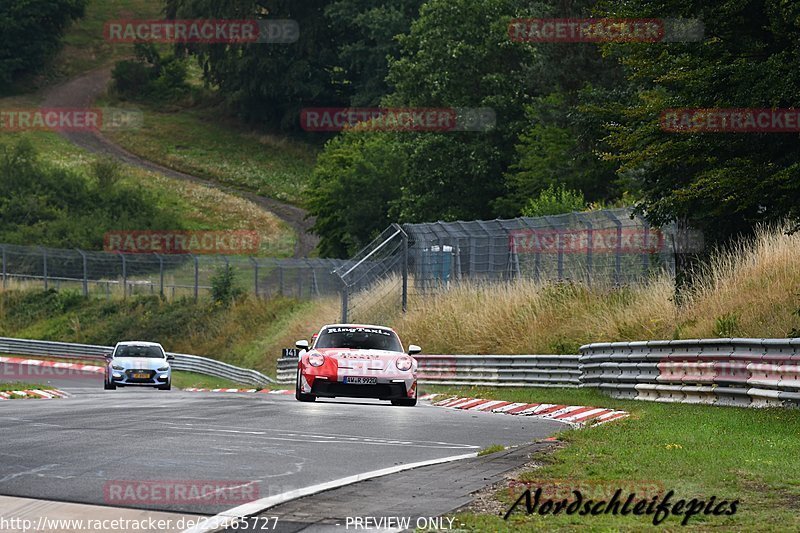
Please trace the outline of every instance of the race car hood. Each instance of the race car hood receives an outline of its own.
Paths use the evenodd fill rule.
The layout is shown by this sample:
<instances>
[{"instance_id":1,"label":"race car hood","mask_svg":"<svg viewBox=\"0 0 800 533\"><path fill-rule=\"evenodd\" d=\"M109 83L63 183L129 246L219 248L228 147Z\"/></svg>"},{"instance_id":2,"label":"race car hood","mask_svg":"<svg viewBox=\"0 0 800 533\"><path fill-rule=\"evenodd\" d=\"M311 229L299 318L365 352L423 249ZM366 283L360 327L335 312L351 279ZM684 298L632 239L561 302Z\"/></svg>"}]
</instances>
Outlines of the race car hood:
<instances>
[{"instance_id":1,"label":"race car hood","mask_svg":"<svg viewBox=\"0 0 800 533\"><path fill-rule=\"evenodd\" d=\"M379 350L359 350L336 348L314 349L308 353L312 354L317 353L326 357L336 360L339 368L346 369L383 370L393 367L394 361L403 356L410 357L402 352L398 352Z\"/></svg>"}]
</instances>

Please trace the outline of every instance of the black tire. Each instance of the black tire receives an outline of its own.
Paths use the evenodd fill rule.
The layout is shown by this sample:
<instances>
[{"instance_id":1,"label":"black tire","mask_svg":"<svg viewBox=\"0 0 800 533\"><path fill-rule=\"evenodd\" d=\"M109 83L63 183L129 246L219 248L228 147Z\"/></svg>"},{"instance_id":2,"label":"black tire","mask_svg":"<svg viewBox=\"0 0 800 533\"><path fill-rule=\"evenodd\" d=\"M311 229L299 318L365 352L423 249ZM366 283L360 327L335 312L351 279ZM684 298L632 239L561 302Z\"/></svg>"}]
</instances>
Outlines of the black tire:
<instances>
[{"instance_id":1,"label":"black tire","mask_svg":"<svg viewBox=\"0 0 800 533\"><path fill-rule=\"evenodd\" d=\"M171 390L171 380L164 385L162 385L158 386L158 390L168 391Z\"/></svg>"},{"instance_id":2,"label":"black tire","mask_svg":"<svg viewBox=\"0 0 800 533\"><path fill-rule=\"evenodd\" d=\"M304 402L315 402L316 396L309 394L305 394L300 392L300 384L301 378L299 369L298 369L296 381L296 389L295 396L297 401Z\"/></svg>"},{"instance_id":3,"label":"black tire","mask_svg":"<svg viewBox=\"0 0 800 533\"><path fill-rule=\"evenodd\" d=\"M116 390L116 385L106 380L104 380L104 390Z\"/></svg>"},{"instance_id":4,"label":"black tire","mask_svg":"<svg viewBox=\"0 0 800 533\"><path fill-rule=\"evenodd\" d=\"M410 399L403 399L391 400L392 405L396 406L413 407L417 405L417 398L414 398Z\"/></svg>"}]
</instances>

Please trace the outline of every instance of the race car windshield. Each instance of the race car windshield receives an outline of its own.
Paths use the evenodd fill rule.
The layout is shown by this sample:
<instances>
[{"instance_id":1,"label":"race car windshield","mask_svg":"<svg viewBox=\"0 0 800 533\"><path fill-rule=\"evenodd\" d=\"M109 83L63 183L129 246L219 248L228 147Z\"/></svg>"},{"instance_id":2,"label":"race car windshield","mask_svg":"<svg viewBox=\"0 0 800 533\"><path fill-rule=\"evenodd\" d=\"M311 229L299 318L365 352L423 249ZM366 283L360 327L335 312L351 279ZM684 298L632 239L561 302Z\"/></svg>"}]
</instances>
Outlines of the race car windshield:
<instances>
[{"instance_id":1,"label":"race car windshield","mask_svg":"<svg viewBox=\"0 0 800 533\"><path fill-rule=\"evenodd\" d=\"M121 346L117 348L114 357L119 358L123 357L128 358L165 358L160 348L153 346Z\"/></svg>"},{"instance_id":2,"label":"race car windshield","mask_svg":"<svg viewBox=\"0 0 800 533\"><path fill-rule=\"evenodd\" d=\"M360 328L327 328L318 338L315 348L369 349L399 352L403 352L403 348L398 338L393 332L385 330Z\"/></svg>"}]
</instances>

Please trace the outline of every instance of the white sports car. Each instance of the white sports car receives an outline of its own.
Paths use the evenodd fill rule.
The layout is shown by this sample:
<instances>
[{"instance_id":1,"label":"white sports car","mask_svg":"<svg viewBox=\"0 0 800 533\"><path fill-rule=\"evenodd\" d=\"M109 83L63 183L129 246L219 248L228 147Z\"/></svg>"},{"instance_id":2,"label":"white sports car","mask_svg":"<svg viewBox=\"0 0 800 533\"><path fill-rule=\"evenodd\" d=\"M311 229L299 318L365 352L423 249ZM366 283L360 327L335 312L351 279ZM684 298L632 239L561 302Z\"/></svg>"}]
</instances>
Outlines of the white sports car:
<instances>
[{"instance_id":1,"label":"white sports car","mask_svg":"<svg viewBox=\"0 0 800 533\"><path fill-rule=\"evenodd\" d=\"M311 348L306 340L296 342L296 347L302 350L298 364L296 391L296 400L303 402L313 402L318 397L332 398L337 397L372 398L391 401L392 405L413 406L417 404L417 361L412 356L422 352L418 346L410 345L407 354L398 336L391 328L371 325L338 324L322 327Z\"/></svg>"}]
</instances>

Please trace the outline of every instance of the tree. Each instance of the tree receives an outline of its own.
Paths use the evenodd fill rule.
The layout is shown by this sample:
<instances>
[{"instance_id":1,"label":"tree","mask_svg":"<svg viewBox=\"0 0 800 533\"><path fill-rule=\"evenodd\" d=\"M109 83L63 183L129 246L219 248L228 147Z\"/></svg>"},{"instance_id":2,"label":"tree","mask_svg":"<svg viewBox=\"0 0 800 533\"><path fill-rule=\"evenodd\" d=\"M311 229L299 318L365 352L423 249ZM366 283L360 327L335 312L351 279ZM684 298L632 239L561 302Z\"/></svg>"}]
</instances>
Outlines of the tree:
<instances>
[{"instance_id":1,"label":"tree","mask_svg":"<svg viewBox=\"0 0 800 533\"><path fill-rule=\"evenodd\" d=\"M509 194L497 202L498 210L507 216L514 216L529 198L533 198L552 185L562 184L569 188L582 190L590 201L610 201L619 197L627 186L615 175L616 165L602 158L601 154L608 151L604 138L605 110L626 95L619 88L625 86L621 68L615 60L604 60L598 46L591 43L517 43L516 46L535 50L536 60L530 63L528 77L533 100L524 110L529 124L518 139L517 158L506 177ZM596 0L576 0L568 2L539 4L534 9L536 17L573 18L589 18Z\"/></svg>"},{"instance_id":2,"label":"tree","mask_svg":"<svg viewBox=\"0 0 800 533\"><path fill-rule=\"evenodd\" d=\"M400 220L409 222L485 218L495 215L491 202L505 193L503 176L514 157L514 143L525 127L524 106L531 101L527 88L526 70L533 57L532 50L512 45L508 36L508 21L524 11L529 3L519 0L430 0L422 8L409 33L400 37L401 58L390 63L389 81L395 91L384 100L387 106L397 106L490 109L496 114L496 128L483 132L417 133L408 136L414 148L410 154L409 169L400 201Z\"/></svg>"},{"instance_id":3,"label":"tree","mask_svg":"<svg viewBox=\"0 0 800 533\"><path fill-rule=\"evenodd\" d=\"M321 255L329 257L349 257L367 244L393 221L390 214L392 204L400 195L401 183L406 172L408 147L399 133L372 133L351 131L342 134L330 141L320 156L312 177L307 201L310 213L317 217L313 230L321 236L319 248Z\"/></svg>"},{"instance_id":4,"label":"tree","mask_svg":"<svg viewBox=\"0 0 800 533\"><path fill-rule=\"evenodd\" d=\"M407 33L424 0L394 0L390 1L362 0L336 0L326 7L325 13L332 26L346 29L344 39L338 47L338 56L337 67L334 71L334 82L341 86L341 92L348 95L350 105L357 107L369 107L378 105L383 97L390 92L390 88L386 81L388 73L389 58L395 59L399 56L400 46L396 36Z\"/></svg>"},{"instance_id":5,"label":"tree","mask_svg":"<svg viewBox=\"0 0 800 533\"><path fill-rule=\"evenodd\" d=\"M607 57L619 60L624 67L628 85L636 89L634 95L609 123L610 159L619 165L618 172L634 176L642 189L643 199L638 208L653 224L660 225L670 221L684 221L706 233L706 242L722 241L750 231L756 223L800 216L797 199L800 195L800 139L797 134L767 133L668 133L660 127L661 112L669 108L787 108L796 106L800 96L800 74L795 67L800 60L800 4L775 0L727 0L716 2L669 0L655 4L645 0L631 0L623 4L604 0L599 5L602 16L639 17L669 16L700 18L705 24L705 37L702 43L608 44L603 47Z\"/></svg>"},{"instance_id":6,"label":"tree","mask_svg":"<svg viewBox=\"0 0 800 533\"><path fill-rule=\"evenodd\" d=\"M194 44L181 47L197 56L203 68L206 80L215 85L244 120L276 128L299 129L300 112L304 107L315 106L334 107L346 105L348 99L332 81L332 71L338 64L338 44L347 40L344 28L332 26L324 14L332 0L305 0L301 2L293 0L166 0L166 11L168 18L271 19L294 19L300 26L299 41L289 44L261 43L229 44Z\"/></svg>"},{"instance_id":7,"label":"tree","mask_svg":"<svg viewBox=\"0 0 800 533\"><path fill-rule=\"evenodd\" d=\"M20 75L37 71L44 64L58 51L64 33L72 21L82 17L88 0L4 0L0 5L0 87L11 83Z\"/></svg>"}]
</instances>

